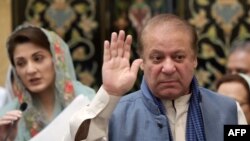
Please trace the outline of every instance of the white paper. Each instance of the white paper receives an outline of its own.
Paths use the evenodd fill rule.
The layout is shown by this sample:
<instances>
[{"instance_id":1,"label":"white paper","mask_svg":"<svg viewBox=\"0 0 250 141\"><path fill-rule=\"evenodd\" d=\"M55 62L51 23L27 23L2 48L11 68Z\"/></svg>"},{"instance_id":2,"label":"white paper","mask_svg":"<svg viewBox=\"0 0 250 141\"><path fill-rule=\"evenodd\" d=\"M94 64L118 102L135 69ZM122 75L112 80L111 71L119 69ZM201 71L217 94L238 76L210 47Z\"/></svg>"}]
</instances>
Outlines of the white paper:
<instances>
[{"instance_id":1,"label":"white paper","mask_svg":"<svg viewBox=\"0 0 250 141\"><path fill-rule=\"evenodd\" d=\"M63 140L64 136L70 131L69 128L69 121L73 114L86 105L90 102L88 98L84 97L83 95L79 95L53 120L50 124L35 136L29 141L59 141Z\"/></svg>"}]
</instances>

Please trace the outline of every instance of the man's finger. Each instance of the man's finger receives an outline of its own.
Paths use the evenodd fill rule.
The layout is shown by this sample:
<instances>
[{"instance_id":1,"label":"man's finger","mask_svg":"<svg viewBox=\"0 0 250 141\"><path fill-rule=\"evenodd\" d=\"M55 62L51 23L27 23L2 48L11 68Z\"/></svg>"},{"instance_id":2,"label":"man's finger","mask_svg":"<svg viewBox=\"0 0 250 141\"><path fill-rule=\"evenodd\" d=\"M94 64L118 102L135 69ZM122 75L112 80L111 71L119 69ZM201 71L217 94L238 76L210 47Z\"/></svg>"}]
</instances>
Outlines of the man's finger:
<instances>
[{"instance_id":1,"label":"man's finger","mask_svg":"<svg viewBox=\"0 0 250 141\"><path fill-rule=\"evenodd\" d=\"M110 54L111 56L110 51L109 41L105 40L107 41L104 41L104 47L103 60L105 62L109 60L110 60L111 57Z\"/></svg>"},{"instance_id":2,"label":"man's finger","mask_svg":"<svg viewBox=\"0 0 250 141\"><path fill-rule=\"evenodd\" d=\"M117 33L113 32L111 36L110 51L111 49L110 53L111 51L111 59L113 57L117 57L118 54L117 49Z\"/></svg>"},{"instance_id":3,"label":"man's finger","mask_svg":"<svg viewBox=\"0 0 250 141\"><path fill-rule=\"evenodd\" d=\"M132 41L132 36L131 35L127 35L125 42L124 49L124 57L130 59L130 57L131 51L130 53Z\"/></svg>"},{"instance_id":4,"label":"man's finger","mask_svg":"<svg viewBox=\"0 0 250 141\"><path fill-rule=\"evenodd\" d=\"M122 57L124 52L124 47L125 33L123 30L120 30L119 32L117 44L118 56Z\"/></svg>"}]
</instances>

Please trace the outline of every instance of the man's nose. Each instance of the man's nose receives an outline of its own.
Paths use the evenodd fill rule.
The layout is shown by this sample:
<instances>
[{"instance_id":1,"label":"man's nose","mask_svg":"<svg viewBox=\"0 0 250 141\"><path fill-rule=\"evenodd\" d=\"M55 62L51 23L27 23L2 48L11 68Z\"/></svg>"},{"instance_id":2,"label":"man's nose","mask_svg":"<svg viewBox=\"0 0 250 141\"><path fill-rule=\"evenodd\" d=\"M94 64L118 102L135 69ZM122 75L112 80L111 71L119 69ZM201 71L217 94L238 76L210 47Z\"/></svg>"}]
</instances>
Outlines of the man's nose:
<instances>
[{"instance_id":1,"label":"man's nose","mask_svg":"<svg viewBox=\"0 0 250 141\"><path fill-rule=\"evenodd\" d=\"M168 58L163 62L162 71L163 72L167 74L171 74L175 72L176 70L175 62L170 58Z\"/></svg>"}]
</instances>

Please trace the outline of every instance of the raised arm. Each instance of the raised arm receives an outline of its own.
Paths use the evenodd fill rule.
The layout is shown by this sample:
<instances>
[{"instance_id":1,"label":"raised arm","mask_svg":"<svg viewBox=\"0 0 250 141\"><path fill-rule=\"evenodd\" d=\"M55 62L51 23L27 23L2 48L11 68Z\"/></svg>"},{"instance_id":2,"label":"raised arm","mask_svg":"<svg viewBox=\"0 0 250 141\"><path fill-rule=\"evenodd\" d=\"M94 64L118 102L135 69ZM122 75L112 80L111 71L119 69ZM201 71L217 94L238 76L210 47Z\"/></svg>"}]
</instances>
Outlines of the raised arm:
<instances>
[{"instance_id":1,"label":"raised arm","mask_svg":"<svg viewBox=\"0 0 250 141\"><path fill-rule=\"evenodd\" d=\"M98 140L103 141L108 140L108 129L109 119L120 97L130 90L133 86L136 80L139 67L142 62L142 59L137 59L133 61L132 66L130 63L130 58L132 39L131 35L125 36L125 31L120 31L118 35L115 31L111 36L111 41L104 41L104 48L103 61L102 72L103 84L95 97L88 106L84 107L75 114L70 121L70 136L66 136L65 141L69 141L73 140L78 141L82 140L91 141Z\"/></svg>"}]
</instances>

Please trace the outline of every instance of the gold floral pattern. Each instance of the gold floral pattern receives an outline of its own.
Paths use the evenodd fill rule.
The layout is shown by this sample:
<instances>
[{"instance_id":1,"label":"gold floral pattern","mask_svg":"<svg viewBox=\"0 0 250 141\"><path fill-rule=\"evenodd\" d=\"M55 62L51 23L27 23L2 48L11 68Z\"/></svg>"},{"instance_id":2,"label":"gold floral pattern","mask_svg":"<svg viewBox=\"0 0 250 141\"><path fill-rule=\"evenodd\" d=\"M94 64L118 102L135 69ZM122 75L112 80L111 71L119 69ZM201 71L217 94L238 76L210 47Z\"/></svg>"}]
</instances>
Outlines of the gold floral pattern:
<instances>
[{"instance_id":1,"label":"gold floral pattern","mask_svg":"<svg viewBox=\"0 0 250 141\"><path fill-rule=\"evenodd\" d=\"M195 26L198 32L199 40L198 44L199 48L199 52L198 57L199 63L196 74L197 72L198 79L201 85L209 88L214 89L214 82L218 79L225 73L225 69L226 59L230 48L232 43L237 40L250 39L250 31L249 27L250 21L249 7L250 5L249 0L245 1L231 0L217 0L213 1L203 0L193 0L191 1L186 1L185 4L189 6L188 9L189 12L184 14L191 24Z\"/></svg>"}]
</instances>

